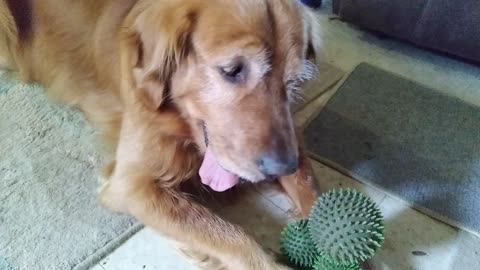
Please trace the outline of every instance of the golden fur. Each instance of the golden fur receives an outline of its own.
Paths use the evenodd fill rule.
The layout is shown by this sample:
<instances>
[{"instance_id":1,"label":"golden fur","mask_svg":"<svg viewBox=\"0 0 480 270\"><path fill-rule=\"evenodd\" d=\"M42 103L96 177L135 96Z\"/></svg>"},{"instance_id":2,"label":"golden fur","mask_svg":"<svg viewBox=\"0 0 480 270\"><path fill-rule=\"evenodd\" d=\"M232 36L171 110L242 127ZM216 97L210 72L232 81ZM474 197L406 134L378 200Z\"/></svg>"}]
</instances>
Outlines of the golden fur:
<instances>
[{"instance_id":1,"label":"golden fur","mask_svg":"<svg viewBox=\"0 0 480 270\"><path fill-rule=\"evenodd\" d=\"M182 244L185 253L198 260L204 269L288 269L276 263L256 243L238 227L223 220L185 195L181 188L186 181L198 181L198 170L205 147L201 123L207 122L209 139L223 167L255 183L265 178L255 164L255 157L279 145L293 155L299 155L299 167L296 173L278 179L303 215L307 214L317 194L306 155L295 133L288 104L303 81L312 74L310 25L305 12L295 0L22 0L0 1L0 67L17 70L25 81L35 81L43 84L51 96L79 108L96 127L111 147L114 161L106 168L100 195L101 202L113 210L131 214L148 226ZM219 67L229 70L238 60L248 64L248 77L240 83L231 83L220 77Z\"/></svg>"}]
</instances>

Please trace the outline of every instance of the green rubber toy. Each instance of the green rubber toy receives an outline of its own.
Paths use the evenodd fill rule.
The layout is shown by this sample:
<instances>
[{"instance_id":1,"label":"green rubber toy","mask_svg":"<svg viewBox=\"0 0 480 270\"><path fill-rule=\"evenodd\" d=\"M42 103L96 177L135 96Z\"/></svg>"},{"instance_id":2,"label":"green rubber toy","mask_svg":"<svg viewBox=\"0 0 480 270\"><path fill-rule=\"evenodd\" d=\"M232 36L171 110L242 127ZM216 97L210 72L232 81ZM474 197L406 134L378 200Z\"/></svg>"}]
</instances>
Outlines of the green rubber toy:
<instances>
[{"instance_id":1,"label":"green rubber toy","mask_svg":"<svg viewBox=\"0 0 480 270\"><path fill-rule=\"evenodd\" d=\"M317 270L360 270L360 264L373 256L384 243L384 226L382 213L371 199L359 192L349 189L342 189L328 192L319 197L313 206L308 219L289 224L282 233L281 244L281 250L292 263L297 266Z\"/></svg>"},{"instance_id":2,"label":"green rubber toy","mask_svg":"<svg viewBox=\"0 0 480 270\"><path fill-rule=\"evenodd\" d=\"M282 253L286 255L291 262L298 266L303 267L312 268L317 258L320 254L310 236L308 225L308 220L301 220L296 222L288 224L282 233L281 242L281 249Z\"/></svg>"},{"instance_id":3,"label":"green rubber toy","mask_svg":"<svg viewBox=\"0 0 480 270\"><path fill-rule=\"evenodd\" d=\"M319 256L315 262L313 266L313 270L361 270L361 269L360 265L356 262L352 263L348 263L346 264L337 262L333 259L329 258L330 257Z\"/></svg>"}]
</instances>

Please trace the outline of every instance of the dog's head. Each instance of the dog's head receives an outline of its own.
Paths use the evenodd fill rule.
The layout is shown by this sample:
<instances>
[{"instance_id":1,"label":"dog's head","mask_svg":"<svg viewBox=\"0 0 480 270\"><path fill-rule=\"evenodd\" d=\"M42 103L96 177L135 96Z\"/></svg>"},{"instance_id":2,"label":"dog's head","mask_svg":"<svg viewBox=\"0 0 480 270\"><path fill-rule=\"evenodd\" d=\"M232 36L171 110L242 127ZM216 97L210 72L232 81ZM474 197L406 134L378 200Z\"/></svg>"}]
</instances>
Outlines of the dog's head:
<instances>
[{"instance_id":1,"label":"dog's head","mask_svg":"<svg viewBox=\"0 0 480 270\"><path fill-rule=\"evenodd\" d=\"M312 46L309 40L309 27L301 6L294 0L142 0L133 9L127 20L128 29L124 36L123 68L129 75L136 91L140 91L148 107L161 112L163 106L174 105L191 125L200 148L210 154L223 169L243 178L254 182L273 176L293 174L298 165L298 147L289 105L298 97L302 82L310 78L315 70L309 52ZM208 144L208 148L202 146L204 139Z\"/></svg>"}]
</instances>

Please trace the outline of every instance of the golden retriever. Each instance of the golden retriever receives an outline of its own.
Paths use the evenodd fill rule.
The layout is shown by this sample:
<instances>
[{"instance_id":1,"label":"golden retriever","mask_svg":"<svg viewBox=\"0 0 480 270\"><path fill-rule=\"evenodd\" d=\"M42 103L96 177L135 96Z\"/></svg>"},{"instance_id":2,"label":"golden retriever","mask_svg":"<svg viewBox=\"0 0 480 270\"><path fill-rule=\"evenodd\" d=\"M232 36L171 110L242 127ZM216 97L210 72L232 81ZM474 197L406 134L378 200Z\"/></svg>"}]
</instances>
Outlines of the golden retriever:
<instances>
[{"instance_id":1,"label":"golden retriever","mask_svg":"<svg viewBox=\"0 0 480 270\"><path fill-rule=\"evenodd\" d=\"M101 203L113 210L133 215L146 225L182 244L186 253L199 260L199 265L207 269L286 269L263 251L261 247L238 227L223 220L185 194L181 187L188 182L203 183L218 191L230 189L241 181L259 182L265 179L277 178L303 215L307 214L317 195L311 171L300 138L296 134L289 106L304 80L310 78L314 69L310 24L306 12L296 0L7 0L0 3L0 64L2 68L16 70L25 81L35 81L44 85L51 96L79 108L96 127L112 148L113 160L107 167L99 196Z\"/></svg>"}]
</instances>

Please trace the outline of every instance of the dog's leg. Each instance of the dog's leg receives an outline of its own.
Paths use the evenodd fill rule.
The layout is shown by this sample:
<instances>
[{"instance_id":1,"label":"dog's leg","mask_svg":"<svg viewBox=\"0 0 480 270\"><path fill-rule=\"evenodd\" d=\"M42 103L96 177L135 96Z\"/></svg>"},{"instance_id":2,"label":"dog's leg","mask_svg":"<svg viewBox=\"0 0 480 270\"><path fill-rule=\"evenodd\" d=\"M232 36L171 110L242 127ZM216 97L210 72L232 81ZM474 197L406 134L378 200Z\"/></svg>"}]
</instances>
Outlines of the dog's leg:
<instances>
[{"instance_id":1,"label":"dog's leg","mask_svg":"<svg viewBox=\"0 0 480 270\"><path fill-rule=\"evenodd\" d=\"M168 237L189 246L189 250L201 250L205 257L220 261L228 269L234 270L277 269L287 269L278 265L249 237L238 227L223 220L205 208L193 202L176 190L160 188L154 177L131 172L131 175L115 175L102 190L101 199L103 203L115 210L131 214L148 226ZM132 168L135 172L137 168Z\"/></svg>"},{"instance_id":2,"label":"dog's leg","mask_svg":"<svg viewBox=\"0 0 480 270\"><path fill-rule=\"evenodd\" d=\"M176 185L171 185L170 181L176 175L170 171L165 171L163 166L176 167L180 170L188 171L195 167L190 159L192 155L180 152L185 143L179 143L175 146L174 138L157 138L155 132L163 128L156 123L148 122L149 117L139 117L132 119L124 119L116 156L115 167L101 190L100 199L103 204L117 211L131 214L147 226L189 248L193 251L199 251L206 256L214 258L228 269L233 270L270 270L289 269L274 262L273 258L267 255L258 244L237 226L223 220L204 207L194 202L180 191ZM157 163L166 160L164 155L174 157L169 164L161 164Z\"/></svg>"},{"instance_id":3,"label":"dog's leg","mask_svg":"<svg viewBox=\"0 0 480 270\"><path fill-rule=\"evenodd\" d=\"M299 148L299 169L292 175L281 177L280 176L279 181L282 186L295 205L300 214L303 218L307 217L313 204L319 195L320 191L311 166L311 162L305 149L303 141L302 132L297 129L297 137Z\"/></svg>"},{"instance_id":4,"label":"dog's leg","mask_svg":"<svg viewBox=\"0 0 480 270\"><path fill-rule=\"evenodd\" d=\"M183 253L189 260L192 263L202 270L229 270L222 263L221 261L202 252L197 252L188 248L189 247L181 247L183 248L179 248L179 251Z\"/></svg>"},{"instance_id":5,"label":"dog's leg","mask_svg":"<svg viewBox=\"0 0 480 270\"><path fill-rule=\"evenodd\" d=\"M12 49L13 43L16 43L17 33L14 19L10 12L6 1L1 1L0 4L0 70L4 70L15 69L14 56L13 58Z\"/></svg>"}]
</instances>

